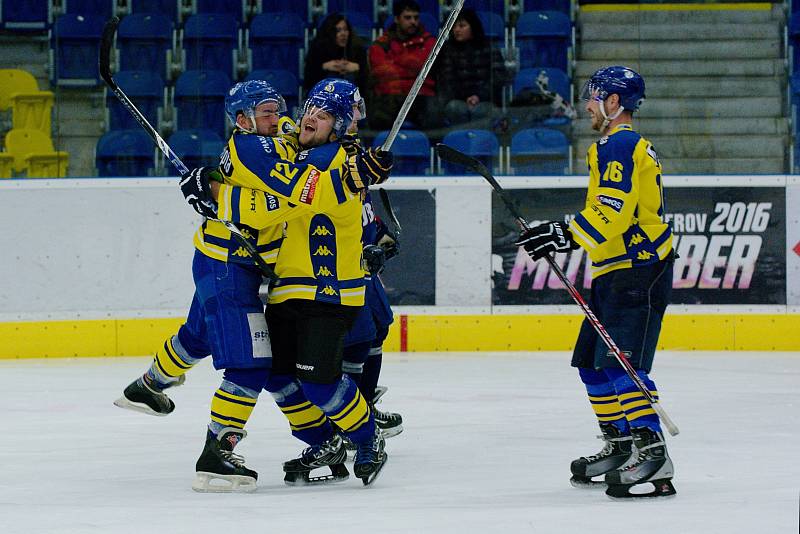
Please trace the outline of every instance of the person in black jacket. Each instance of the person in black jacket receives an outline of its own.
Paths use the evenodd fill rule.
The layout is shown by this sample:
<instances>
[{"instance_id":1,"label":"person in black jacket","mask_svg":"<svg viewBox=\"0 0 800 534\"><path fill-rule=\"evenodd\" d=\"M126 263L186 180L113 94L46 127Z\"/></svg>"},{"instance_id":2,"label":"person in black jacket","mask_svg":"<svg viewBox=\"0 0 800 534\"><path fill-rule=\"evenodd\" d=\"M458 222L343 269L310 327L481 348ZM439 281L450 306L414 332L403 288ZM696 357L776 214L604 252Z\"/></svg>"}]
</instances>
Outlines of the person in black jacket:
<instances>
[{"instance_id":1,"label":"person in black jacket","mask_svg":"<svg viewBox=\"0 0 800 534\"><path fill-rule=\"evenodd\" d=\"M368 78L368 66L365 46L354 32L351 25L344 15L337 13L333 13L324 20L316 36L309 46L309 50L306 56L304 74L304 88L307 92L318 82L325 78L332 77L345 79L351 81L358 87L366 87Z\"/></svg>"},{"instance_id":2,"label":"person in black jacket","mask_svg":"<svg viewBox=\"0 0 800 534\"><path fill-rule=\"evenodd\" d=\"M437 61L439 67L437 88L441 99L445 106L445 114L451 124L457 124L484 117L489 116L494 106L500 104L503 85L509 77L502 57L498 48L493 48L489 40L485 35L483 27L474 10L465 8L459 15L452 29L450 37Z\"/></svg>"}]
</instances>

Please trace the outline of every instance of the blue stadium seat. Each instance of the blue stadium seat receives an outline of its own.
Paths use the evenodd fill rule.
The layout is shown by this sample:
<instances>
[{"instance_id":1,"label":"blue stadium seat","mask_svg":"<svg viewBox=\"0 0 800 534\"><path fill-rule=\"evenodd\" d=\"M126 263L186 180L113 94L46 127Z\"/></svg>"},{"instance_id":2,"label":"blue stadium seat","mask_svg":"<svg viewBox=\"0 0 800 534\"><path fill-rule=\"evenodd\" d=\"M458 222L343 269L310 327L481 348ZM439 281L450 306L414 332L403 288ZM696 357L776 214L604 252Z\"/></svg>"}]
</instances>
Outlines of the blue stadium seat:
<instances>
[{"instance_id":1,"label":"blue stadium seat","mask_svg":"<svg viewBox=\"0 0 800 534\"><path fill-rule=\"evenodd\" d=\"M475 11L481 11L492 12L492 4L498 4L502 6L503 2L492 2L492 0L466 0L464 4L464 8L471 9ZM503 8L501 7L501 13Z\"/></svg>"},{"instance_id":2,"label":"blue stadium seat","mask_svg":"<svg viewBox=\"0 0 800 534\"><path fill-rule=\"evenodd\" d=\"M565 14L571 14L571 0L520 0L523 4L523 11L544 10L561 12Z\"/></svg>"},{"instance_id":3,"label":"blue stadium seat","mask_svg":"<svg viewBox=\"0 0 800 534\"><path fill-rule=\"evenodd\" d=\"M531 128L519 131L512 137L510 151L511 166L515 175L563 175L567 173L569 168L569 141L562 131L544 128Z\"/></svg>"},{"instance_id":4,"label":"blue stadium seat","mask_svg":"<svg viewBox=\"0 0 800 534\"><path fill-rule=\"evenodd\" d=\"M238 43L238 24L234 16L223 14L194 14L187 19L184 29L183 45L186 70L194 70L203 69L224 71L228 76L236 78L234 58Z\"/></svg>"},{"instance_id":5,"label":"blue stadium seat","mask_svg":"<svg viewBox=\"0 0 800 534\"><path fill-rule=\"evenodd\" d=\"M303 53L305 26L304 22L296 14L272 13L263 13L253 18L250 25L249 34L249 44L251 56L250 65L252 69L282 69L290 71L295 75L299 76L300 57Z\"/></svg>"},{"instance_id":6,"label":"blue stadium seat","mask_svg":"<svg viewBox=\"0 0 800 534\"><path fill-rule=\"evenodd\" d=\"M524 12L517 21L516 30L516 44L520 52L520 67L555 67L568 72L568 51L571 45L572 30L569 18L563 13L552 11Z\"/></svg>"},{"instance_id":7,"label":"blue stadium seat","mask_svg":"<svg viewBox=\"0 0 800 534\"><path fill-rule=\"evenodd\" d=\"M168 138L168 143L173 150L190 169L202 166L209 166L218 165L221 152L225 145L225 141L214 131L206 129L178 130ZM169 163L167 171L172 175L178 176L177 170Z\"/></svg>"},{"instance_id":8,"label":"blue stadium seat","mask_svg":"<svg viewBox=\"0 0 800 534\"><path fill-rule=\"evenodd\" d=\"M536 83L540 73L544 72L548 79L547 85L548 89L560 95L569 103L571 99L571 83L569 78L562 69L540 67L542 68L529 68L521 69L514 78L513 87L513 96L517 96L521 91L527 88L533 90L538 94L538 87Z\"/></svg>"},{"instance_id":9,"label":"blue stadium seat","mask_svg":"<svg viewBox=\"0 0 800 534\"><path fill-rule=\"evenodd\" d=\"M487 130L472 129L468 130L454 130L450 132L443 138L442 143L473 157L479 160L490 169L499 165L499 153L500 145L498 140L494 133ZM459 165L454 165L442 160L442 168L446 174L451 174L462 175L466 172L463 167Z\"/></svg>"},{"instance_id":10,"label":"blue stadium seat","mask_svg":"<svg viewBox=\"0 0 800 534\"><path fill-rule=\"evenodd\" d=\"M155 71L143 70L141 71L120 71L114 76L117 83L145 117L154 127L158 129L158 109L163 106L164 98L164 83ZM131 114L112 93L108 92L106 96L107 100L109 129L114 130L132 129L138 127L138 123Z\"/></svg>"},{"instance_id":11,"label":"blue stadium seat","mask_svg":"<svg viewBox=\"0 0 800 534\"><path fill-rule=\"evenodd\" d=\"M290 2L286 2L286 0L262 0L262 13L289 13L297 15L305 22L311 22L308 0L298 0Z\"/></svg>"},{"instance_id":12,"label":"blue stadium seat","mask_svg":"<svg viewBox=\"0 0 800 534\"><path fill-rule=\"evenodd\" d=\"M89 15L93 15L100 16L106 19L110 18L113 14L113 10L116 0L66 0L66 13L72 14Z\"/></svg>"},{"instance_id":13,"label":"blue stadium seat","mask_svg":"<svg viewBox=\"0 0 800 534\"><path fill-rule=\"evenodd\" d=\"M179 4L182 0L129 0L131 7L131 13L135 14L144 13L157 13L168 17L174 22L178 22L180 18Z\"/></svg>"},{"instance_id":14,"label":"blue stadium seat","mask_svg":"<svg viewBox=\"0 0 800 534\"><path fill-rule=\"evenodd\" d=\"M346 13L346 17L354 31L361 39L367 43L372 42L372 32L373 26L372 13L351 10Z\"/></svg>"},{"instance_id":15,"label":"blue stadium seat","mask_svg":"<svg viewBox=\"0 0 800 534\"><path fill-rule=\"evenodd\" d=\"M437 22L437 29L438 27L438 21L440 17L440 4L441 0L418 0L417 2L420 6L420 16L422 17L423 14L432 14ZM392 2L387 2L389 3L390 11L389 18L393 20L393 16L391 13L391 6ZM431 29L426 26L426 29L435 35L435 34Z\"/></svg>"},{"instance_id":16,"label":"blue stadium seat","mask_svg":"<svg viewBox=\"0 0 800 534\"><path fill-rule=\"evenodd\" d=\"M253 70L246 78L247 81L252 80L262 80L271 84L283 97L286 102L288 110L292 112L295 107L299 105L300 86L297 77L289 71L281 69L261 69Z\"/></svg>"},{"instance_id":17,"label":"blue stadium seat","mask_svg":"<svg viewBox=\"0 0 800 534\"><path fill-rule=\"evenodd\" d=\"M0 13L2 16L2 25L6 30L15 31L39 31L48 28L51 20L50 3L52 2L40 0L2 0L0 7Z\"/></svg>"},{"instance_id":18,"label":"blue stadium seat","mask_svg":"<svg viewBox=\"0 0 800 534\"><path fill-rule=\"evenodd\" d=\"M55 64L53 70L54 80L57 85L74 85L93 86L99 83L98 63L99 43L105 19L99 16L66 14L59 16L55 23L51 39L51 47L54 52Z\"/></svg>"},{"instance_id":19,"label":"blue stadium seat","mask_svg":"<svg viewBox=\"0 0 800 534\"><path fill-rule=\"evenodd\" d=\"M166 16L155 13L134 13L123 18L118 29L117 42L120 49L120 68L126 70L146 70L155 71L161 78L168 78L167 65L167 51L171 49L173 36L173 22Z\"/></svg>"},{"instance_id":20,"label":"blue stadium seat","mask_svg":"<svg viewBox=\"0 0 800 534\"><path fill-rule=\"evenodd\" d=\"M429 12L420 12L420 23L426 30L434 36L437 36L439 32L439 22L437 17ZM384 22L384 30L388 30L389 26L394 23L394 17L390 15Z\"/></svg>"},{"instance_id":21,"label":"blue stadium seat","mask_svg":"<svg viewBox=\"0 0 800 534\"><path fill-rule=\"evenodd\" d=\"M394 155L393 175L423 175L428 173L431 165L431 149L429 139L424 132L416 130L400 130L391 148ZM388 135L389 131L383 131L378 134L373 142L372 147L381 147Z\"/></svg>"},{"instance_id":22,"label":"blue stadium seat","mask_svg":"<svg viewBox=\"0 0 800 534\"><path fill-rule=\"evenodd\" d=\"M792 47L793 69L796 70L800 70L800 12L796 12L791 15L787 28L789 45ZM795 2L795 4L800 5L800 2Z\"/></svg>"},{"instance_id":23,"label":"blue stadium seat","mask_svg":"<svg viewBox=\"0 0 800 534\"><path fill-rule=\"evenodd\" d=\"M485 35L494 43L504 42L505 37L505 23L501 15L488 11L478 11L476 13L483 27Z\"/></svg>"},{"instance_id":24,"label":"blue stadium seat","mask_svg":"<svg viewBox=\"0 0 800 534\"><path fill-rule=\"evenodd\" d=\"M176 82L175 91L175 105L177 117L177 129L184 129L208 128L214 130L219 136L224 136L227 120L224 109L224 98L232 84L230 78L222 71L200 70L191 70L181 74Z\"/></svg>"},{"instance_id":25,"label":"blue stadium seat","mask_svg":"<svg viewBox=\"0 0 800 534\"><path fill-rule=\"evenodd\" d=\"M355 12L368 13L371 20L374 9L374 0L327 0L327 11L329 14L336 13L340 13L344 15L348 18Z\"/></svg>"},{"instance_id":26,"label":"blue stadium seat","mask_svg":"<svg viewBox=\"0 0 800 534\"><path fill-rule=\"evenodd\" d=\"M196 9L195 13L202 14L228 14L233 16L238 20L243 20L244 6L244 0L195 0Z\"/></svg>"},{"instance_id":27,"label":"blue stadium seat","mask_svg":"<svg viewBox=\"0 0 800 534\"><path fill-rule=\"evenodd\" d=\"M135 129L112 131L105 134L98 140L96 148L96 165L98 172L98 176L105 177L130 176L147 176L154 167L154 144L151 138L140 128Z\"/></svg>"}]
</instances>

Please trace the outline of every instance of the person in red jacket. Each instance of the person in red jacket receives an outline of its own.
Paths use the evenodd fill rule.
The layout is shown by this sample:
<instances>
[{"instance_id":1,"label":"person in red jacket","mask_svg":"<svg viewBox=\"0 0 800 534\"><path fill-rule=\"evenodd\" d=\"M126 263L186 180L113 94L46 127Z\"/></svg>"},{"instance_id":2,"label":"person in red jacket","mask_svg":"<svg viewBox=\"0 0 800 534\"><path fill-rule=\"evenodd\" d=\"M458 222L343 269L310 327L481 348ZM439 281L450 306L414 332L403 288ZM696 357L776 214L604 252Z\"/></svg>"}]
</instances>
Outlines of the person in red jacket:
<instances>
[{"instance_id":1,"label":"person in red jacket","mask_svg":"<svg viewBox=\"0 0 800 534\"><path fill-rule=\"evenodd\" d=\"M393 5L394 24L369 47L368 56L371 78L371 93L369 121L371 128L379 130L390 129L417 76L435 44L435 37L420 24L419 16L420 10L419 4L413 0L396 0ZM429 76L425 81L408 115L408 120L412 121L417 128L432 128L440 126L439 114L436 110L435 99L435 77Z\"/></svg>"}]
</instances>

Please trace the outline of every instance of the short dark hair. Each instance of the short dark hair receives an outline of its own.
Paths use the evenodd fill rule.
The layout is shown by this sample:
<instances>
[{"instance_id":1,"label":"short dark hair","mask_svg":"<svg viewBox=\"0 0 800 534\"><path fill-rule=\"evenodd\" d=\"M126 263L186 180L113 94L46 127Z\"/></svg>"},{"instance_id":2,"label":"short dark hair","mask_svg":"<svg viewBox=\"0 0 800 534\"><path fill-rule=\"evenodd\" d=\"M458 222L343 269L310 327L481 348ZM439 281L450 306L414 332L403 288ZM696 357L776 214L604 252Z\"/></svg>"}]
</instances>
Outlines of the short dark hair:
<instances>
[{"instance_id":1,"label":"short dark hair","mask_svg":"<svg viewBox=\"0 0 800 534\"><path fill-rule=\"evenodd\" d=\"M414 11L419 13L421 10L420 5L414 0L396 0L393 4L393 16L398 17L404 10Z\"/></svg>"}]
</instances>

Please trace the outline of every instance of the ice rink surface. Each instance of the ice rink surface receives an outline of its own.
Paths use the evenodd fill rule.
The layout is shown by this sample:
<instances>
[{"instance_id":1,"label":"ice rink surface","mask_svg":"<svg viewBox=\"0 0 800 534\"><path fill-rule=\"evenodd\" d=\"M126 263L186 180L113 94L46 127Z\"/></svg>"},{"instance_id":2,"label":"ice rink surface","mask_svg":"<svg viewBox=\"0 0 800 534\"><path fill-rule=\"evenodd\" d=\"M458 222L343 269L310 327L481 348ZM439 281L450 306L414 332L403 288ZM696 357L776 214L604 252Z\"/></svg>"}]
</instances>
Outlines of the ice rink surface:
<instances>
[{"instance_id":1,"label":"ice rink surface","mask_svg":"<svg viewBox=\"0 0 800 534\"><path fill-rule=\"evenodd\" d=\"M653 375L661 391L663 406L681 428L681 435L667 441L676 469L676 498L644 502L612 502L600 491L574 489L568 484L570 460L599 451L602 444L586 396L566 353L387 354L381 383L391 387L380 408L403 413L405 432L386 443L390 457L382 476L369 489L353 478L343 484L316 488L294 488L283 485L281 463L302 450L269 396L264 393L248 425L249 435L237 449L260 475L258 492L251 494L197 494L190 489L195 463L203 445L211 395L221 379L206 361L190 372L186 385L170 391L178 409L168 417L158 418L122 410L111 404L126 385L147 368L150 358L0 361L0 386L6 434L0 442L0 531L4 533L321 533L593 533L798 533L798 501L800 497L800 355L775 353L659 353Z\"/></svg>"}]
</instances>

